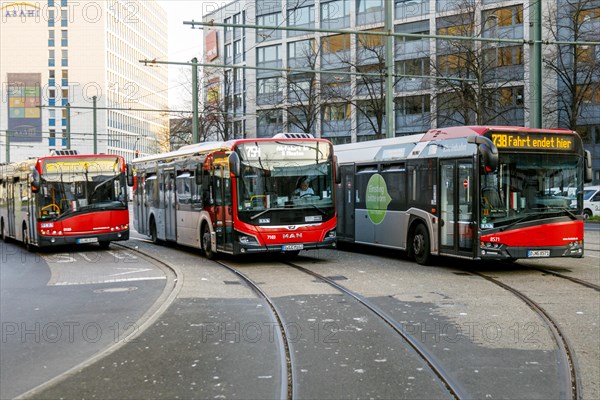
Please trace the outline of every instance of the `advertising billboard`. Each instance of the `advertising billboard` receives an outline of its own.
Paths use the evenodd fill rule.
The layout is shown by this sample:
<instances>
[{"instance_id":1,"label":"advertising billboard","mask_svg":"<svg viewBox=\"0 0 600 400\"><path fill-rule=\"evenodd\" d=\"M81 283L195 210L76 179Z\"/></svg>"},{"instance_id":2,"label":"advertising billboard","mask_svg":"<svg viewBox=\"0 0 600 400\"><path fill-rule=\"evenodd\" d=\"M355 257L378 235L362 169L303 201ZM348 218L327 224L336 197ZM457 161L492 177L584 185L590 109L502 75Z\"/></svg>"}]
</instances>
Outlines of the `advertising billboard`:
<instances>
[{"instance_id":1,"label":"advertising billboard","mask_svg":"<svg viewBox=\"0 0 600 400\"><path fill-rule=\"evenodd\" d=\"M42 137L41 96L41 73L7 73L8 127L11 142L42 142Z\"/></svg>"}]
</instances>

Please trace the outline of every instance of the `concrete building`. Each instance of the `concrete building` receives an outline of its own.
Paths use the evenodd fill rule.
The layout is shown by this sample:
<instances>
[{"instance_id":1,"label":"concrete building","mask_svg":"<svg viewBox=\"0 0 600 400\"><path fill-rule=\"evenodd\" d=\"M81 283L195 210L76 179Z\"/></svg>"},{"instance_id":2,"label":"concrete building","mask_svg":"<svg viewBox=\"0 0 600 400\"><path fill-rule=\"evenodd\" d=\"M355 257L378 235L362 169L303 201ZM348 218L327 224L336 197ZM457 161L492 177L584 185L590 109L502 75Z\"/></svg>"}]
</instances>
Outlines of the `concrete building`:
<instances>
[{"instance_id":1,"label":"concrete building","mask_svg":"<svg viewBox=\"0 0 600 400\"><path fill-rule=\"evenodd\" d=\"M152 153L158 149L156 136L168 133L168 117L163 113L136 110L163 110L168 108L167 68L148 68L138 62L146 58L167 58L167 15L157 1L92 1L46 0L42 2L0 2L0 75L2 82L0 112L0 162L21 160L27 157L45 155L55 149L66 149L70 133L70 147L82 153L113 153L131 159L137 148L141 154ZM9 141L9 153L6 145L7 137Z\"/></svg>"},{"instance_id":2,"label":"concrete building","mask_svg":"<svg viewBox=\"0 0 600 400\"><path fill-rule=\"evenodd\" d=\"M204 28L205 49L204 63L227 64L228 68L205 68L204 78L207 83L205 98L208 102L222 102L222 110L235 136L265 137L277 132L310 132L338 143L359 142L385 136L386 124L382 108L383 80L372 75L356 76L348 72L379 73L385 63L384 37L371 35L354 35L337 32L315 32L288 30L294 28L341 30L381 31L384 26L384 0L237 0L205 15L203 21L287 28L275 30L232 27ZM470 124L530 125L530 105L534 97L530 88L530 12L532 0L394 0L393 30L400 35L394 38L394 132L396 136L426 131L433 127ZM582 9L576 18L578 36L566 29L556 30L556 24L545 21L550 15L563 26L572 18L565 0L543 1L544 38L551 41L597 41L597 33L600 28L600 0L581 1ZM585 46L586 60L595 65L591 88L578 111L577 127L594 157L595 180L600 181L600 78L600 45ZM570 97L561 95L570 90L556 72L546 65L543 74L544 102L543 127L569 127ZM425 37L419 35L471 36L481 38L501 38L502 42L448 40ZM546 45L543 50L546 60L568 52L568 48Z\"/></svg>"}]
</instances>

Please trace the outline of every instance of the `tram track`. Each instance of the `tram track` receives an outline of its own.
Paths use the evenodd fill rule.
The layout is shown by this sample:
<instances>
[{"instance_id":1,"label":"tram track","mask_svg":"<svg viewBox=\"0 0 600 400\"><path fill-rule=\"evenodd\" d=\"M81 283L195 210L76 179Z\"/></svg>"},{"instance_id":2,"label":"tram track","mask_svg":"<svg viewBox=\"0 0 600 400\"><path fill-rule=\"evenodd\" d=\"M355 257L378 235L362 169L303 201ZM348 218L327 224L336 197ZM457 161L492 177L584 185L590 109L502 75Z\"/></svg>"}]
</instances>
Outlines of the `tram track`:
<instances>
[{"instance_id":1,"label":"tram track","mask_svg":"<svg viewBox=\"0 0 600 400\"><path fill-rule=\"evenodd\" d=\"M600 285L594 284L594 283L577 278L573 277L554 271L544 268L528 265L520 265L524 268L535 270L547 275L551 275L580 285L594 290L600 293Z\"/></svg>"},{"instance_id":2,"label":"tram track","mask_svg":"<svg viewBox=\"0 0 600 400\"><path fill-rule=\"evenodd\" d=\"M284 262L285 265L295 268L297 270L312 276L323 282L328 284L344 294L353 298L370 311L376 315L405 340L427 365L442 383L450 395L455 399L462 399L467 397L460 385L451 378L445 371L436 358L418 341L414 339L404 331L404 329L385 312L362 296L348 289L331 279L311 270L291 262Z\"/></svg>"},{"instance_id":3,"label":"tram track","mask_svg":"<svg viewBox=\"0 0 600 400\"><path fill-rule=\"evenodd\" d=\"M289 336L281 316L273 300L269 297L267 293L261 289L259 285L246 275L237 269L221 261L213 260L217 264L225 268L239 277L261 298L267 302L271 311L271 315L278 328L277 332L278 334L277 338L280 348L284 349L284 353L280 359L280 371L282 377L288 377L285 381L288 384L282 384L281 389L280 398L290 400L296 397L294 394L295 385L292 367L292 354L290 350Z\"/></svg>"},{"instance_id":4,"label":"tram track","mask_svg":"<svg viewBox=\"0 0 600 400\"><path fill-rule=\"evenodd\" d=\"M355 300L374 314L394 331L403 338L431 370L448 393L450 398L457 399L463 399L468 398L462 387L449 376L435 356L419 342L406 333L400 324L395 321L382 310L360 295L346 288L327 277L289 261L281 261L281 263L313 277ZM222 261L214 260L214 262L235 274L245 282L262 298L269 304L273 315L277 322L285 348L286 356L286 364L288 380L287 397L282 389L282 398L292 399L297 398L297 390L296 379L293 373L294 362L291 350L291 344L288 340L288 335L286 331L286 323L274 302L266 292L260 288L260 285L236 268Z\"/></svg>"},{"instance_id":5,"label":"tram track","mask_svg":"<svg viewBox=\"0 0 600 400\"><path fill-rule=\"evenodd\" d=\"M323 275L290 261L278 261L281 263L298 271L311 276L350 297L369 310L401 337L428 367L448 393L449 397L460 399L469 397L458 382L454 381L439 362L422 343L416 340L408 333L404 332L404 328L384 311L359 294L341 285L334 279ZM510 292L522 301L539 316L548 327L557 349L558 368L561 392L560 398L577 400L581 398L580 380L578 376L575 354L569 341L559 325L547 311L535 301L520 291L499 280L480 272L468 270L469 273L480 277ZM253 280L250 276L241 271L239 267L233 266L225 260L212 260L218 265L226 269L237 276L259 297L269 305L271 317L276 325L277 338L281 351L279 362L282 379L281 384L280 398L292 399L297 398L298 390L297 378L294 373L294 357L288 332L286 332L286 322L282 314L278 309L275 299L271 298L267 292L261 288L263 282ZM543 268L524 266L524 267L565 279L598 291L597 285L574 278ZM139 251L128 246L118 245L133 251ZM158 261L163 262L155 257L149 257Z\"/></svg>"},{"instance_id":6,"label":"tram track","mask_svg":"<svg viewBox=\"0 0 600 400\"><path fill-rule=\"evenodd\" d=\"M521 300L542 319L552 333L552 337L562 356L559 368L562 388L570 388L561 393L561 398L565 398L573 400L577 400L581 398L581 393L580 382L577 371L577 365L574 351L566 335L561 328L558 322L538 303L521 291L497 279L478 271L470 270L469 273L478 276L495 285L513 294ZM559 274L551 273L562 278L570 278ZM573 282L581 284L578 280ZM536 268L530 268L537 270L543 270Z\"/></svg>"}]
</instances>

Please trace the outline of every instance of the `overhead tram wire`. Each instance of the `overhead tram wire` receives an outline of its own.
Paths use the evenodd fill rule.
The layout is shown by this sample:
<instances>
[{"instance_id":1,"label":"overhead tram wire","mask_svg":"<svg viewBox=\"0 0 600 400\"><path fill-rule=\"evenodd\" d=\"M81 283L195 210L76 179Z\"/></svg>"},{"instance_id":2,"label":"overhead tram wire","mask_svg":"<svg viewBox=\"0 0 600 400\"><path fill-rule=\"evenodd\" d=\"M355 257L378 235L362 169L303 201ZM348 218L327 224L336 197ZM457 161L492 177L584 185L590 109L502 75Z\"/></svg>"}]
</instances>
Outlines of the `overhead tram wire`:
<instances>
[{"instance_id":1,"label":"overhead tram wire","mask_svg":"<svg viewBox=\"0 0 600 400\"><path fill-rule=\"evenodd\" d=\"M334 70L317 70L305 69L283 68L257 67L253 66L241 65L217 64L211 63L196 63L197 66L218 68L237 69L235 68L244 69L274 71L301 73L315 73L335 75L344 75L365 76L380 77L385 76L385 73L379 73L357 72ZM393 74L394 77L418 78L423 79L438 79L447 80L466 81L468 82L475 81L475 79L449 77L445 77L425 75ZM192 63L186 62L177 62L163 61L149 60L139 60L139 62L146 64L164 64L187 65L192 65Z\"/></svg>"},{"instance_id":2,"label":"overhead tram wire","mask_svg":"<svg viewBox=\"0 0 600 400\"><path fill-rule=\"evenodd\" d=\"M395 32L375 31L371 30L367 31L344 29L301 28L291 27L283 27L258 25L232 24L219 23L212 20L208 22L200 22L192 20L183 22L184 25L191 25L194 30L196 25L214 27L234 27L256 29L274 30L276 29L290 31L301 31L317 33L359 34L381 36L386 36L430 39L451 40L474 41L500 43L527 44L533 44L533 40L517 39L494 38L467 36L437 35L433 34L403 33ZM600 45L600 41L541 41L541 43L546 45L553 44L566 44L586 46L590 45Z\"/></svg>"}]
</instances>

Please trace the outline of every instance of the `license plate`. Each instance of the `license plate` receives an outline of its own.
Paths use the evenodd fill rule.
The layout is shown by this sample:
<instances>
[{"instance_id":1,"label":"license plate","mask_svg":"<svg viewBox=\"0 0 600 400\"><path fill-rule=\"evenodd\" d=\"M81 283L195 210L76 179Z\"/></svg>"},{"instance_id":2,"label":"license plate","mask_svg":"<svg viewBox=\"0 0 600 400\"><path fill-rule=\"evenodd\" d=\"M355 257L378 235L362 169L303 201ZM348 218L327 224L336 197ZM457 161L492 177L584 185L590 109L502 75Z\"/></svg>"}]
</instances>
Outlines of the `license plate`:
<instances>
[{"instance_id":1,"label":"license plate","mask_svg":"<svg viewBox=\"0 0 600 400\"><path fill-rule=\"evenodd\" d=\"M287 245L283 245L282 248L283 251L292 251L303 250L303 244L289 244Z\"/></svg>"},{"instance_id":2,"label":"license plate","mask_svg":"<svg viewBox=\"0 0 600 400\"><path fill-rule=\"evenodd\" d=\"M550 250L529 250L528 253L528 257L549 257L550 255Z\"/></svg>"},{"instance_id":3,"label":"license plate","mask_svg":"<svg viewBox=\"0 0 600 400\"><path fill-rule=\"evenodd\" d=\"M94 237L90 238L81 238L77 240L77 243L81 244L86 243L94 243L98 242L98 238L97 237Z\"/></svg>"}]
</instances>

